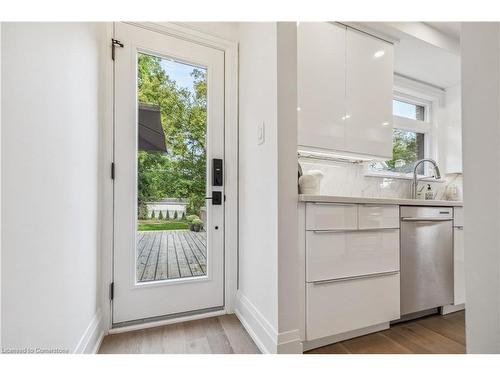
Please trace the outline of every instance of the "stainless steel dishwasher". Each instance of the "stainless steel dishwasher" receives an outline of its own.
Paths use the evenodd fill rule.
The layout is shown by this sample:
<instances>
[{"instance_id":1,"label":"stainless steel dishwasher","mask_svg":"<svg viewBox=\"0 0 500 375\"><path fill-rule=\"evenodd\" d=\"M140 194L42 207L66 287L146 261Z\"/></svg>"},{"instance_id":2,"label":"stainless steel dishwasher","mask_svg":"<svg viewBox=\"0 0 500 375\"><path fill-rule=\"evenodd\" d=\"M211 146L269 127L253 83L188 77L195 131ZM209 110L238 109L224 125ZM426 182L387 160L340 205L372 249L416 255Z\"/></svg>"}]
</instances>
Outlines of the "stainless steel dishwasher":
<instances>
[{"instance_id":1,"label":"stainless steel dishwasher","mask_svg":"<svg viewBox=\"0 0 500 375\"><path fill-rule=\"evenodd\" d=\"M453 285L454 281L453 270L453 210L449 207L432 207L400 206L401 232L401 312L402 316L427 310L453 303Z\"/></svg>"}]
</instances>

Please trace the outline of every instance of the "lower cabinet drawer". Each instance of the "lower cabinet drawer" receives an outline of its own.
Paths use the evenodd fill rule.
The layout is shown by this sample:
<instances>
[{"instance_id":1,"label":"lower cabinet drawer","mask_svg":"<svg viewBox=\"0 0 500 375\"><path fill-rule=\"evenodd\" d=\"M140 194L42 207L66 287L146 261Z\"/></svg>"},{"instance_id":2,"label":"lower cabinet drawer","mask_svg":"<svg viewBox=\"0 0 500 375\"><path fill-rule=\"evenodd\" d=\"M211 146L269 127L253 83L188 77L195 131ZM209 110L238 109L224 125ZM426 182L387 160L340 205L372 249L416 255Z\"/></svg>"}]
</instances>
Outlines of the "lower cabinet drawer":
<instances>
[{"instance_id":1,"label":"lower cabinet drawer","mask_svg":"<svg viewBox=\"0 0 500 375\"><path fill-rule=\"evenodd\" d=\"M391 321L400 318L400 278L399 273L388 274L348 280L342 280L325 283L307 283L306 288L306 340L308 341L343 333Z\"/></svg>"},{"instance_id":2,"label":"lower cabinet drawer","mask_svg":"<svg viewBox=\"0 0 500 375\"><path fill-rule=\"evenodd\" d=\"M306 281L309 282L379 273L399 270L399 229L389 229L387 230L333 232L307 231L306 236Z\"/></svg>"},{"instance_id":3,"label":"lower cabinet drawer","mask_svg":"<svg viewBox=\"0 0 500 375\"><path fill-rule=\"evenodd\" d=\"M383 205L361 204L358 207L358 217L359 229L391 228L399 228L399 205Z\"/></svg>"},{"instance_id":4,"label":"lower cabinet drawer","mask_svg":"<svg viewBox=\"0 0 500 375\"><path fill-rule=\"evenodd\" d=\"M315 203L307 203L306 208L306 230L350 230L357 229L357 205L355 204Z\"/></svg>"}]
</instances>

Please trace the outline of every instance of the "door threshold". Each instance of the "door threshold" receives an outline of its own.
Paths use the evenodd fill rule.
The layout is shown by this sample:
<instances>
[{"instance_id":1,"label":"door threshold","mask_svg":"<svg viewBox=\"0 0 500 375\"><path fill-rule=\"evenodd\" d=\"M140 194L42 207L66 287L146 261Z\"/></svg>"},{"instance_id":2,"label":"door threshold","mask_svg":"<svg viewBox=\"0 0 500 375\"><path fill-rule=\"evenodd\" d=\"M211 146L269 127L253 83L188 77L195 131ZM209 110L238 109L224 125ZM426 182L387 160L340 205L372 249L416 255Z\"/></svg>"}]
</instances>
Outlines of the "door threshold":
<instances>
[{"instance_id":1,"label":"door threshold","mask_svg":"<svg viewBox=\"0 0 500 375\"><path fill-rule=\"evenodd\" d=\"M198 310L161 316L130 321L113 324L111 329L109 329L108 334L114 334L138 330L162 326L182 322L206 318L218 316L227 314L225 308L223 306L219 307Z\"/></svg>"}]
</instances>

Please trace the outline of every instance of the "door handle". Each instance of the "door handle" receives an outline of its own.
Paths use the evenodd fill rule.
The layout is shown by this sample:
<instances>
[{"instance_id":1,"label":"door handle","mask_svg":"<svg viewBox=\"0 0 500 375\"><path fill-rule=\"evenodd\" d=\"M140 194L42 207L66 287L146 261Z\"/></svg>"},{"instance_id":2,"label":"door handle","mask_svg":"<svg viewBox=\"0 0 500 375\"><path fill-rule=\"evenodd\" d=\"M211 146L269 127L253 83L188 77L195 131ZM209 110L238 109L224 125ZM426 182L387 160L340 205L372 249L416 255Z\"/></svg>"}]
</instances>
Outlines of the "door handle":
<instances>
[{"instance_id":1,"label":"door handle","mask_svg":"<svg viewBox=\"0 0 500 375\"><path fill-rule=\"evenodd\" d=\"M312 204L317 205L334 206L357 206L357 204L355 203L346 203L328 202L311 202Z\"/></svg>"},{"instance_id":2,"label":"door handle","mask_svg":"<svg viewBox=\"0 0 500 375\"><path fill-rule=\"evenodd\" d=\"M362 279L373 278L388 276L399 274L400 272L398 269L397 271L393 271L377 273L367 274L363 275L346 277L334 279L330 279L313 281L312 283L315 285L319 285L332 283L349 281Z\"/></svg>"},{"instance_id":3,"label":"door handle","mask_svg":"<svg viewBox=\"0 0 500 375\"><path fill-rule=\"evenodd\" d=\"M206 200L212 200L212 205L222 205L222 192L218 191L213 191L212 193L212 197L205 197Z\"/></svg>"},{"instance_id":4,"label":"door handle","mask_svg":"<svg viewBox=\"0 0 500 375\"><path fill-rule=\"evenodd\" d=\"M451 221L454 219L452 218L435 218L429 217L431 218L421 217L408 217L406 218L402 218L401 221L414 221L412 222L421 221Z\"/></svg>"}]
</instances>

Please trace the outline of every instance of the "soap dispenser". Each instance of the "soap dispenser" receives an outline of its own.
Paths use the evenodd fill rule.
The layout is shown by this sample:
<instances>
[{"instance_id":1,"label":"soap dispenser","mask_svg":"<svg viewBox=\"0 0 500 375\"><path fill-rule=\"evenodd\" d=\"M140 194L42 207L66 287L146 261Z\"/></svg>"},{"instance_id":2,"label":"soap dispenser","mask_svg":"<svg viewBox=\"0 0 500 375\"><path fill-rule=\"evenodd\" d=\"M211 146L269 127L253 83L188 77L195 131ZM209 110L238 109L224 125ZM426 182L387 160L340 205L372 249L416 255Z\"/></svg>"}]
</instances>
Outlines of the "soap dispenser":
<instances>
[{"instance_id":1,"label":"soap dispenser","mask_svg":"<svg viewBox=\"0 0 500 375\"><path fill-rule=\"evenodd\" d=\"M433 200L434 198L434 193L430 184L429 185L428 183L427 188L425 195L425 200Z\"/></svg>"}]
</instances>

